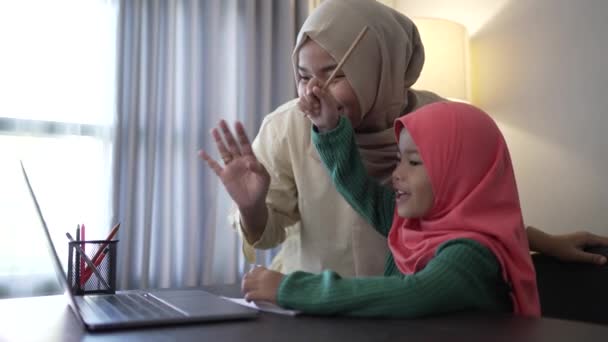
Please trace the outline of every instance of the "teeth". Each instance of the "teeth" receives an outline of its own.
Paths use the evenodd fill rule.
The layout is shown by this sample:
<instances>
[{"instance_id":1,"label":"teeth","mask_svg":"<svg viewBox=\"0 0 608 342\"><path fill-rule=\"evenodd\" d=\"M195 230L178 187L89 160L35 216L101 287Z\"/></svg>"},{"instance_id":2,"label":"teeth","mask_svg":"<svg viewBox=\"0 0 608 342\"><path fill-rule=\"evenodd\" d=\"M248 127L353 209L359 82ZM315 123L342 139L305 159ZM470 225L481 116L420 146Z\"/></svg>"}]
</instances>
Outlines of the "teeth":
<instances>
[{"instance_id":1,"label":"teeth","mask_svg":"<svg viewBox=\"0 0 608 342\"><path fill-rule=\"evenodd\" d=\"M395 191L396 195L399 196L408 196L410 193L406 191L396 190Z\"/></svg>"}]
</instances>

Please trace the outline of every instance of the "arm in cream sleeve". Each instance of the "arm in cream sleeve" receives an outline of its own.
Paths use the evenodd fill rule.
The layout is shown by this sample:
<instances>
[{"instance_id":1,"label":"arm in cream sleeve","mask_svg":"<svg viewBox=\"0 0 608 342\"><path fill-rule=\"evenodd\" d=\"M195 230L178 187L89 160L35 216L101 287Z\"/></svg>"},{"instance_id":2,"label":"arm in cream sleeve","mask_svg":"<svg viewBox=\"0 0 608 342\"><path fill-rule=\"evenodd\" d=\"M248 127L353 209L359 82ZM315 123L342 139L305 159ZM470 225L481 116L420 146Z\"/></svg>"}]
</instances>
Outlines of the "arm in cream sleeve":
<instances>
[{"instance_id":1,"label":"arm in cream sleeve","mask_svg":"<svg viewBox=\"0 0 608 342\"><path fill-rule=\"evenodd\" d=\"M286 228L295 224L300 220L298 206L297 189L293 173L289 145L287 140L286 129L282 126L281 113L274 113L267 116L264 120L257 136L252 143L252 148L257 158L266 168L271 178L269 189L266 199L266 203L268 214L268 219L261 237L251 245L244 236L242 229L240 214L234 205L230 219L232 225L242 237L243 243L243 251L249 262L255 261L255 255L253 249L267 249L275 247L284 241L286 236Z\"/></svg>"}]
</instances>

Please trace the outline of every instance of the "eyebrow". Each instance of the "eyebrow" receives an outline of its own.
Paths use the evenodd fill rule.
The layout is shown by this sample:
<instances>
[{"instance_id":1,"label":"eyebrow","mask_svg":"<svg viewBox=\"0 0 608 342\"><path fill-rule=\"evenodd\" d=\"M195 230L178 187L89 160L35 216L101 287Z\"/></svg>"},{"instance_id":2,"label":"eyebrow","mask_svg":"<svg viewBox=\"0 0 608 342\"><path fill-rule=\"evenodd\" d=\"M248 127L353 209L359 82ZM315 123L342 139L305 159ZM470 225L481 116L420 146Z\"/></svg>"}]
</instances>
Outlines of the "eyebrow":
<instances>
[{"instance_id":1,"label":"eyebrow","mask_svg":"<svg viewBox=\"0 0 608 342\"><path fill-rule=\"evenodd\" d=\"M320 71L321 72L325 73L326 72L333 71L337 66L337 64L330 64L332 65L328 65L321 68ZM309 72L309 70L303 67L298 65L297 69L299 70L297 71Z\"/></svg>"}]
</instances>

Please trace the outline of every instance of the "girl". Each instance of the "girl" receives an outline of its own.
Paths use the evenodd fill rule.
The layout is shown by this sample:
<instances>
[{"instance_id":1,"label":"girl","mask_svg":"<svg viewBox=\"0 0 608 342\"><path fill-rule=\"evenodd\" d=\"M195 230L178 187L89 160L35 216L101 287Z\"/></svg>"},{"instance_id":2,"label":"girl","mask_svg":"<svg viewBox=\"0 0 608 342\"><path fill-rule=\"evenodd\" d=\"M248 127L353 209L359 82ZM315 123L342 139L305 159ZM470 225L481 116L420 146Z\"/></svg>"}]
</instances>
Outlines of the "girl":
<instances>
[{"instance_id":1,"label":"girl","mask_svg":"<svg viewBox=\"0 0 608 342\"><path fill-rule=\"evenodd\" d=\"M360 316L416 317L438 313L468 310L500 311L539 317L540 311L534 271L529 253L512 165L506 144L498 128L489 116L475 107L460 103L440 102L426 106L395 121L395 131L398 141L400 160L392 175L392 189L381 185L368 177L355 143L353 130L349 120L338 114L340 107L328 92L321 90L319 81L313 80L310 85L311 95L321 99L320 107L302 98L301 107L314 124L313 141L338 190L356 211L383 235L387 237L390 250L383 277L345 278L329 270L317 275L300 271L286 275L260 267L254 269L244 277L242 286L246 299L276 302L283 307L298 309L311 314L339 314Z\"/></svg>"}]
</instances>

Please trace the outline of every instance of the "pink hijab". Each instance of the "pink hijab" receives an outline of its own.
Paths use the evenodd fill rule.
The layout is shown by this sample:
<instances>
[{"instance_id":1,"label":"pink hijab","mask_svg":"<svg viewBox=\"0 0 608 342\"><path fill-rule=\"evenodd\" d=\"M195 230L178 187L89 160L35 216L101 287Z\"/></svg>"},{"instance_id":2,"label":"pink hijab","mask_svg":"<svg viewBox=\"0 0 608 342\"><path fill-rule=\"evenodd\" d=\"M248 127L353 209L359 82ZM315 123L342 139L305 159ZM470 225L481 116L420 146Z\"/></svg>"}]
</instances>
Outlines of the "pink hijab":
<instances>
[{"instance_id":1,"label":"pink hijab","mask_svg":"<svg viewBox=\"0 0 608 342\"><path fill-rule=\"evenodd\" d=\"M460 238L472 239L490 249L499 261L504 279L512 288L511 296L516 314L536 317L541 315L534 268L529 253L527 236L525 231L511 159L504 138L493 120L484 112L470 105L452 102L440 102L425 106L395 121L395 132L398 140L402 128L406 127L417 147L430 178L435 196L434 206L424 218L410 219L398 217L396 209L388 240L397 267L405 274L412 274L424 268L441 244L447 241Z\"/></svg>"}]
</instances>

